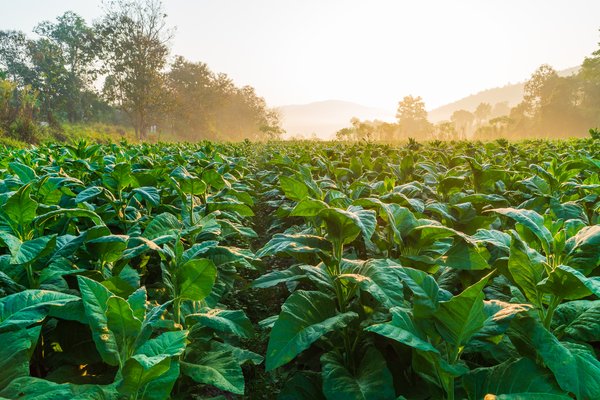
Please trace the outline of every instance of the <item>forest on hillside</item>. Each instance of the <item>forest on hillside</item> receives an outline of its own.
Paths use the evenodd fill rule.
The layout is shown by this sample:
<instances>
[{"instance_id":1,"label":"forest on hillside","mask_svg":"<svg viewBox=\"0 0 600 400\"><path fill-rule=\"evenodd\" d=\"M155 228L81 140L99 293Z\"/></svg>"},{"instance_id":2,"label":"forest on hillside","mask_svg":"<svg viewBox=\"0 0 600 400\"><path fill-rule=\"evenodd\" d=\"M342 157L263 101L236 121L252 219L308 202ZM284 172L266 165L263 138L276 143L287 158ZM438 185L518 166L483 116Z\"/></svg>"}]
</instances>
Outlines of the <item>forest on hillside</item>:
<instances>
[{"instance_id":1,"label":"forest on hillside","mask_svg":"<svg viewBox=\"0 0 600 400\"><path fill-rule=\"evenodd\" d=\"M167 133L179 139L194 141L203 139L220 140L234 140L276 138L282 133L277 112L268 108L264 99L250 86L239 87L225 74L212 71L205 63L192 61L170 54L170 46L176 30L170 26L162 4L159 0L128 1L124 0L104 1L104 16L90 24L76 13L68 11L52 21L43 21L35 26L31 35L15 30L0 30L0 135L35 144L45 133L59 138L66 125L99 123L132 128L139 139L147 139L149 134Z\"/></svg>"}]
</instances>

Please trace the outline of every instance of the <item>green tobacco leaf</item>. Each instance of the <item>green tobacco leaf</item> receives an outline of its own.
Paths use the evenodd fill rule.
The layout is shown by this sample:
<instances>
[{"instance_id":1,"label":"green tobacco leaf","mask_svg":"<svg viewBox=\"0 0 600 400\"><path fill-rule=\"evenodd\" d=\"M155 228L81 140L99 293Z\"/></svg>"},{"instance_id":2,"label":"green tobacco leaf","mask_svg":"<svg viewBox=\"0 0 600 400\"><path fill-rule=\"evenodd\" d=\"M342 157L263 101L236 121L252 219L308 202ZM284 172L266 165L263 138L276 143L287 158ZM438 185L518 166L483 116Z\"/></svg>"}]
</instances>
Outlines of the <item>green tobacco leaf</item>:
<instances>
[{"instance_id":1,"label":"green tobacco leaf","mask_svg":"<svg viewBox=\"0 0 600 400\"><path fill-rule=\"evenodd\" d=\"M322 389L321 374L309 371L301 371L295 373L292 378L287 381L277 397L277 400L325 400Z\"/></svg>"},{"instance_id":2,"label":"green tobacco leaf","mask_svg":"<svg viewBox=\"0 0 600 400\"><path fill-rule=\"evenodd\" d=\"M380 260L371 260L356 270L357 273L340 275L337 279L348 280L358 284L361 290L369 293L378 301L382 304L387 307L399 306L403 304L403 286L397 274L391 270L395 267L390 266L388 262Z\"/></svg>"},{"instance_id":3,"label":"green tobacco leaf","mask_svg":"<svg viewBox=\"0 0 600 400\"><path fill-rule=\"evenodd\" d=\"M187 360L181 363L181 367L182 373L188 376L196 382L214 386L216 388L240 395L244 394L245 385L244 378L240 364L230 351L208 351L191 361Z\"/></svg>"},{"instance_id":4,"label":"green tobacco leaf","mask_svg":"<svg viewBox=\"0 0 600 400\"><path fill-rule=\"evenodd\" d=\"M355 215L344 210L335 208L329 208L321 211L319 215L324 221L327 227L327 236L330 241L337 241L343 244L346 244L351 242L361 233L360 222Z\"/></svg>"},{"instance_id":5,"label":"green tobacco leaf","mask_svg":"<svg viewBox=\"0 0 600 400\"><path fill-rule=\"evenodd\" d=\"M104 362L114 366L119 365L119 350L114 333L110 331L106 315L108 299L115 295L112 293L101 284L83 276L77 277L87 319L92 332L92 337L101 356Z\"/></svg>"},{"instance_id":6,"label":"green tobacco leaf","mask_svg":"<svg viewBox=\"0 0 600 400\"><path fill-rule=\"evenodd\" d=\"M337 313L335 301L329 295L320 292L299 290L291 294L283 305L282 310L271 332L268 345L266 361L266 369L269 371L288 363L300 353L328 332L343 328L358 315L352 311L341 314Z\"/></svg>"},{"instance_id":7,"label":"green tobacco leaf","mask_svg":"<svg viewBox=\"0 0 600 400\"><path fill-rule=\"evenodd\" d=\"M107 235L109 236L104 236L88 241L86 245L90 253L102 261L108 263L112 263L120 259L124 251L127 247L129 236L121 235Z\"/></svg>"},{"instance_id":8,"label":"green tobacco leaf","mask_svg":"<svg viewBox=\"0 0 600 400\"><path fill-rule=\"evenodd\" d=\"M26 165L19 162L10 162L8 165L13 172L17 175L23 184L26 184L38 178L34 170L30 167Z\"/></svg>"},{"instance_id":9,"label":"green tobacco leaf","mask_svg":"<svg viewBox=\"0 0 600 400\"><path fill-rule=\"evenodd\" d=\"M205 259L193 259L180 266L176 273L176 277L178 289L178 295L184 299L199 301L205 299L211 292L215 282L217 271L215 264L211 260Z\"/></svg>"},{"instance_id":10,"label":"green tobacco leaf","mask_svg":"<svg viewBox=\"0 0 600 400\"><path fill-rule=\"evenodd\" d=\"M21 226L26 226L33 221L36 216L36 212L39 204L30 197L32 189L30 184L26 184L11 196L2 207L7 216L15 223Z\"/></svg>"},{"instance_id":11,"label":"green tobacco leaf","mask_svg":"<svg viewBox=\"0 0 600 400\"><path fill-rule=\"evenodd\" d=\"M369 347L358 363L353 371L347 369L343 361L337 353L326 353L321 357L322 369L323 392L328 400L380 400L395 399L395 392L391 373L386 366L385 360L375 348Z\"/></svg>"},{"instance_id":12,"label":"green tobacco leaf","mask_svg":"<svg viewBox=\"0 0 600 400\"><path fill-rule=\"evenodd\" d=\"M276 234L262 249L257 252L257 257L262 257L284 253L287 254L301 253L324 254L331 252L331 243L321 237L317 236L301 234L294 235L284 234Z\"/></svg>"},{"instance_id":13,"label":"green tobacco leaf","mask_svg":"<svg viewBox=\"0 0 600 400\"><path fill-rule=\"evenodd\" d=\"M59 208L61 209L54 210L41 215L35 218L33 222L36 227L43 227L47 223L52 220L56 217L69 218L87 218L91 220L95 225L100 226L104 226L105 224L101 217L93 211L84 209L73 209Z\"/></svg>"},{"instance_id":14,"label":"green tobacco leaf","mask_svg":"<svg viewBox=\"0 0 600 400\"><path fill-rule=\"evenodd\" d=\"M145 386L158 379L170 370L171 364L171 358L164 355L149 357L141 354L137 354L128 359L122 369L122 381L118 384L117 389L121 394L129 396L132 398L140 398L140 394L144 393Z\"/></svg>"},{"instance_id":15,"label":"green tobacco leaf","mask_svg":"<svg viewBox=\"0 0 600 400\"><path fill-rule=\"evenodd\" d=\"M281 187L287 198L294 201L300 201L307 197L308 197L309 190L307 186L302 182L290 177L284 176L280 176L279 180Z\"/></svg>"},{"instance_id":16,"label":"green tobacco leaf","mask_svg":"<svg viewBox=\"0 0 600 400\"><path fill-rule=\"evenodd\" d=\"M546 399L545 395L552 394L563 397L557 397L566 400L570 398L560 388L556 382L551 372L535 364L535 362L526 358L521 358L516 360L511 360L495 366L487 368L477 368L464 375L462 379L464 388L468 394L468 398L472 400L479 400L484 398L487 394L500 395L515 395L514 398L521 398L520 395L537 395L540 400Z\"/></svg>"},{"instance_id":17,"label":"green tobacco leaf","mask_svg":"<svg viewBox=\"0 0 600 400\"><path fill-rule=\"evenodd\" d=\"M154 217L148 225L144 231L143 236L148 239L153 240L165 236L175 236L180 233L183 228L183 224L179 221L175 215L168 213L163 213Z\"/></svg>"},{"instance_id":18,"label":"green tobacco leaf","mask_svg":"<svg viewBox=\"0 0 600 400\"><path fill-rule=\"evenodd\" d=\"M199 323L201 326L210 328L220 332L230 333L240 337L247 338L254 336L254 329L251 322L242 310L233 310L211 309L204 313L192 314L186 316L186 323L190 325L187 321L194 323Z\"/></svg>"},{"instance_id":19,"label":"green tobacco leaf","mask_svg":"<svg viewBox=\"0 0 600 400\"><path fill-rule=\"evenodd\" d=\"M328 204L322 201L309 198L305 198L298 202L298 203L291 212L289 216L309 217L313 217L318 216L321 211L330 207Z\"/></svg>"},{"instance_id":20,"label":"green tobacco leaf","mask_svg":"<svg viewBox=\"0 0 600 400\"><path fill-rule=\"evenodd\" d=\"M577 399L595 399L600 398L600 362L590 348L582 345L566 342L561 342L538 321L531 316L517 316L513 321L508 332L510 339L520 351L533 351L553 373L560 387L567 392L573 393Z\"/></svg>"},{"instance_id":21,"label":"green tobacco leaf","mask_svg":"<svg viewBox=\"0 0 600 400\"><path fill-rule=\"evenodd\" d=\"M42 290L28 290L0 298L0 332L22 328L41 322L47 315L51 307L61 307L71 302L75 302L80 299L76 296L52 291Z\"/></svg>"},{"instance_id":22,"label":"green tobacco leaf","mask_svg":"<svg viewBox=\"0 0 600 400\"><path fill-rule=\"evenodd\" d=\"M514 281L521 289L529 301L536 305L541 306L538 302L538 293L539 289L537 285L541 282L545 273L544 263L547 259L532 249L514 233L510 249L510 254L508 262L508 268Z\"/></svg>"},{"instance_id":23,"label":"green tobacco leaf","mask_svg":"<svg viewBox=\"0 0 600 400\"><path fill-rule=\"evenodd\" d=\"M587 342L600 342L600 300L591 301L587 300L579 300L564 303L558 306L555 312L554 317L555 333L561 336L566 336L578 341Z\"/></svg>"},{"instance_id":24,"label":"green tobacco leaf","mask_svg":"<svg viewBox=\"0 0 600 400\"><path fill-rule=\"evenodd\" d=\"M11 382L20 377L29 376L30 370L30 359L37 342L41 329L41 325L28 329L18 329L0 333L0 343L5 344L0 347L0 388L6 388Z\"/></svg>"},{"instance_id":25,"label":"green tobacco leaf","mask_svg":"<svg viewBox=\"0 0 600 400\"><path fill-rule=\"evenodd\" d=\"M103 193L105 189L101 187L97 186L91 186L78 193L76 197L75 198L75 203L79 204L80 203L86 202L93 199L97 197Z\"/></svg>"},{"instance_id":26,"label":"green tobacco leaf","mask_svg":"<svg viewBox=\"0 0 600 400\"><path fill-rule=\"evenodd\" d=\"M107 300L106 311L105 313L108 327L117 338L118 340L123 341L135 339L139 333L141 329L142 322L135 317L129 303L120 297L112 296Z\"/></svg>"},{"instance_id":27,"label":"green tobacco leaf","mask_svg":"<svg viewBox=\"0 0 600 400\"><path fill-rule=\"evenodd\" d=\"M482 328L487 318L484 312L484 295L483 290L491 275L489 274L473 285L466 289L460 294L447 301L441 302L438 310L434 315L436 327L444 339L458 348L466 344L474 334Z\"/></svg>"},{"instance_id":28,"label":"green tobacco leaf","mask_svg":"<svg viewBox=\"0 0 600 400\"><path fill-rule=\"evenodd\" d=\"M538 284L539 288L558 297L570 300L575 300L594 295L600 298L600 277L587 277L577 270L565 265L560 265L552 270L548 277Z\"/></svg>"},{"instance_id":29,"label":"green tobacco leaf","mask_svg":"<svg viewBox=\"0 0 600 400\"><path fill-rule=\"evenodd\" d=\"M94 400L98 399L107 400L115 400L119 399L119 395L112 385L105 386L95 385L78 385L67 383L62 384L56 383L43 379L31 377L22 377L14 380L6 387L0 391L0 398L27 400L57 400L62 399L85 400Z\"/></svg>"},{"instance_id":30,"label":"green tobacco leaf","mask_svg":"<svg viewBox=\"0 0 600 400\"><path fill-rule=\"evenodd\" d=\"M414 323L413 318L409 311L400 307L395 307L389 310L392 314L392 321L387 323L371 325L364 330L373 332L411 347L422 351L438 353L438 351L431 343L426 340L425 335L421 333Z\"/></svg>"},{"instance_id":31,"label":"green tobacco leaf","mask_svg":"<svg viewBox=\"0 0 600 400\"><path fill-rule=\"evenodd\" d=\"M184 330L180 331L164 332L155 338L148 340L135 350L135 354L140 354L150 357L163 355L172 356L178 356L182 354L186 347L186 339L189 331Z\"/></svg>"},{"instance_id":32,"label":"green tobacco leaf","mask_svg":"<svg viewBox=\"0 0 600 400\"><path fill-rule=\"evenodd\" d=\"M433 277L425 272L410 268L404 267L394 269L403 282L413 293L413 307L415 318L426 318L437 312L439 305L439 287Z\"/></svg>"},{"instance_id":33,"label":"green tobacco leaf","mask_svg":"<svg viewBox=\"0 0 600 400\"><path fill-rule=\"evenodd\" d=\"M600 253L597 248L600 248L600 225L595 225L593 226L585 227L579 231L576 235L567 241L565 251L566 249L567 256L564 263L570 266L580 270L587 275L597 267L599 266L600 260Z\"/></svg>"},{"instance_id":34,"label":"green tobacco leaf","mask_svg":"<svg viewBox=\"0 0 600 400\"><path fill-rule=\"evenodd\" d=\"M44 236L31 240L22 243L16 252L12 254L11 262L15 264L27 264L32 262L49 254L56 247L56 235L50 235L48 236Z\"/></svg>"},{"instance_id":35,"label":"green tobacco leaf","mask_svg":"<svg viewBox=\"0 0 600 400\"><path fill-rule=\"evenodd\" d=\"M551 249L553 240L552 235L548 229L544 226L544 218L536 212L532 210L509 208L498 208L489 211L491 211L507 216L526 227L528 229L539 239L544 249L548 254Z\"/></svg>"},{"instance_id":36,"label":"green tobacco leaf","mask_svg":"<svg viewBox=\"0 0 600 400\"><path fill-rule=\"evenodd\" d=\"M157 188L145 186L146 187L141 187L133 189L132 192L133 194L138 195L145 201L154 207L158 207L160 204L160 194Z\"/></svg>"},{"instance_id":37,"label":"green tobacco leaf","mask_svg":"<svg viewBox=\"0 0 600 400\"><path fill-rule=\"evenodd\" d=\"M453 269L468 270L479 270L490 269L491 267L484 256L488 252L484 249L480 249L476 246L462 240L457 240L444 255L445 257L445 265Z\"/></svg>"}]
</instances>

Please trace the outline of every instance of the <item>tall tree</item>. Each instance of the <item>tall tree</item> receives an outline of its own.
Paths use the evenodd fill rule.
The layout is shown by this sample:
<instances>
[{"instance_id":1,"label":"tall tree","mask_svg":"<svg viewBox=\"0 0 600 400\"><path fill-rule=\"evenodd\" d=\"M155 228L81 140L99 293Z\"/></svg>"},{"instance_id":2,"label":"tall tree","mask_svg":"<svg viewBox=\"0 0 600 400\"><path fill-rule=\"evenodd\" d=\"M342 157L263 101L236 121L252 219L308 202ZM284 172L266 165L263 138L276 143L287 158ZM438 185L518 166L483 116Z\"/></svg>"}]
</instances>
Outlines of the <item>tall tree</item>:
<instances>
[{"instance_id":1,"label":"tall tree","mask_svg":"<svg viewBox=\"0 0 600 400\"><path fill-rule=\"evenodd\" d=\"M466 110L457 110L452 114L451 119L454 124L455 128L459 135L459 139L465 139L470 136L471 132L472 125L475 117L472 113Z\"/></svg>"},{"instance_id":2,"label":"tall tree","mask_svg":"<svg viewBox=\"0 0 600 400\"><path fill-rule=\"evenodd\" d=\"M37 42L35 46L40 54L49 53L54 57L47 57L47 69L53 69L58 75L54 85L59 92L67 118L71 122L82 121L89 106L85 101L91 97L86 95L93 91L93 84L99 70L95 63L98 51L98 42L94 30L87 24L83 18L69 11L57 18L56 22L45 21L39 24L33 31L43 38Z\"/></svg>"},{"instance_id":3,"label":"tall tree","mask_svg":"<svg viewBox=\"0 0 600 400\"><path fill-rule=\"evenodd\" d=\"M415 136L420 137L429 135L433 127L427 118L427 112L425 108L425 105L421 97L405 96L401 102L399 102L396 117L397 118L400 132L403 137Z\"/></svg>"},{"instance_id":4,"label":"tall tree","mask_svg":"<svg viewBox=\"0 0 600 400\"><path fill-rule=\"evenodd\" d=\"M477 107L473 113L477 121L477 125L480 125L490 117L492 112L492 107L490 103L482 102Z\"/></svg>"},{"instance_id":5,"label":"tall tree","mask_svg":"<svg viewBox=\"0 0 600 400\"><path fill-rule=\"evenodd\" d=\"M168 45L173 36L174 30L167 25L166 17L161 0L108 0L105 4L106 14L98 26L104 47L103 56L107 74L104 89L106 98L125 112L129 117L139 137L144 138L149 127L160 108L164 107L165 93L163 70L166 64L169 51Z\"/></svg>"}]
</instances>

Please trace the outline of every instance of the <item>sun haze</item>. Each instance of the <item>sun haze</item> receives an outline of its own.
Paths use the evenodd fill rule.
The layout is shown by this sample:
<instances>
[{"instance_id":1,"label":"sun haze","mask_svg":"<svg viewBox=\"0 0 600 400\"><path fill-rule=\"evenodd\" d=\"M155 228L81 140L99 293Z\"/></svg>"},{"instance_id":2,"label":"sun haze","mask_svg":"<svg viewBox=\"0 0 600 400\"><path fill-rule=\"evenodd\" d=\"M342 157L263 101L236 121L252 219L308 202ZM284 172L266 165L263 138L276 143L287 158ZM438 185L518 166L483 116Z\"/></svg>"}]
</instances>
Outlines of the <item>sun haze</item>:
<instances>
[{"instance_id":1,"label":"sun haze","mask_svg":"<svg viewBox=\"0 0 600 400\"><path fill-rule=\"evenodd\" d=\"M337 99L393 110L404 95L413 94L423 97L428 108L436 107L480 90L526 79L540 64L547 63L558 69L576 66L594 50L599 39L597 17L600 13L600 2L579 0L571 1L542 0L524 1L403 1L311 0L301 1L257 0L200 1L170 0L164 3L171 24L178 27L171 50L193 61L205 62L215 71L227 73L239 85L251 85L273 106ZM52 19L67 10L73 10L91 21L101 14L100 1L47 0L23 0L4 7L0 20L3 29L30 30L39 20Z\"/></svg>"}]
</instances>

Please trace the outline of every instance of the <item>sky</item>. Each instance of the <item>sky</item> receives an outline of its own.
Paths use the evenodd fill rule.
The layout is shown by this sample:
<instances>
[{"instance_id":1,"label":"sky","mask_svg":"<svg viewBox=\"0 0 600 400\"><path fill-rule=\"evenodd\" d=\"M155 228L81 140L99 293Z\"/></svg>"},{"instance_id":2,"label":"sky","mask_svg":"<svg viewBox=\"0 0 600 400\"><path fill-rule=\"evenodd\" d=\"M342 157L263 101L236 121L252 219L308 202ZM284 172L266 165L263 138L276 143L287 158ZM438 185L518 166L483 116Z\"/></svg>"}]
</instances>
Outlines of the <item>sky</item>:
<instances>
[{"instance_id":1,"label":"sky","mask_svg":"<svg viewBox=\"0 0 600 400\"><path fill-rule=\"evenodd\" d=\"M600 0L366 0L163 0L170 24L178 28L171 46L172 53L207 63L213 71L226 73L239 85L250 85L273 106L337 99L390 110L406 95L422 96L429 110L485 89L526 80L537 67L546 62L558 70L576 66L600 46ZM0 0L0 29L18 29L28 32L41 20L50 20L70 9L91 21L102 16L101 0Z\"/></svg>"}]
</instances>

